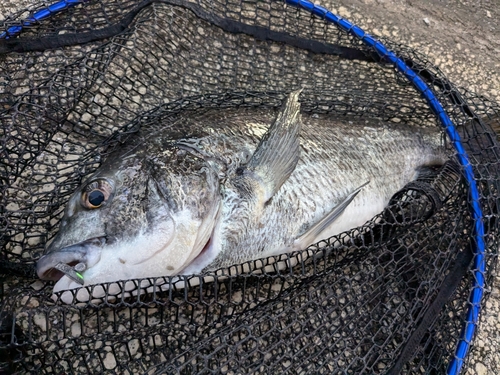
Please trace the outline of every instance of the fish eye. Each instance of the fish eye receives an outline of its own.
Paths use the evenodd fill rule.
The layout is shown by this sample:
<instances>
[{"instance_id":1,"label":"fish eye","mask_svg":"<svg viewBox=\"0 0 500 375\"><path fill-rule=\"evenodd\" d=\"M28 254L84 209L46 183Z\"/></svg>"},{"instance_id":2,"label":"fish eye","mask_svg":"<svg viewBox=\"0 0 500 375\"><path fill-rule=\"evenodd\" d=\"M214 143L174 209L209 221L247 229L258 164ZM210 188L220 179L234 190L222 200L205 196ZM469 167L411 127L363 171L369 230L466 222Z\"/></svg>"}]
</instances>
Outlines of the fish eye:
<instances>
[{"instance_id":1,"label":"fish eye","mask_svg":"<svg viewBox=\"0 0 500 375\"><path fill-rule=\"evenodd\" d=\"M105 198L105 196L103 192L99 190L95 189L97 190L94 190L88 194L88 200L89 204L95 207L99 207L104 202Z\"/></svg>"},{"instance_id":2,"label":"fish eye","mask_svg":"<svg viewBox=\"0 0 500 375\"><path fill-rule=\"evenodd\" d=\"M113 190L111 184L105 180L101 179L92 182L87 185L83 190L82 195L82 204L84 208L91 209L95 209L101 207L110 197Z\"/></svg>"}]
</instances>

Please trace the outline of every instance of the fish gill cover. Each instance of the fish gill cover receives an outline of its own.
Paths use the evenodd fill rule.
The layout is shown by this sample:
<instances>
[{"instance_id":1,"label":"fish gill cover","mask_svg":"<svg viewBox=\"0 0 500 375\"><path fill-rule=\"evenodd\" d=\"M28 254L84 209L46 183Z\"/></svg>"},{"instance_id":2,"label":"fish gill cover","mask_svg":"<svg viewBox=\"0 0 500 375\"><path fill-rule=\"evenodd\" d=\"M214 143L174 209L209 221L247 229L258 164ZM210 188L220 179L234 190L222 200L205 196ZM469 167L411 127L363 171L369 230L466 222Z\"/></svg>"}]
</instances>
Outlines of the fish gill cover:
<instances>
[{"instance_id":1,"label":"fish gill cover","mask_svg":"<svg viewBox=\"0 0 500 375\"><path fill-rule=\"evenodd\" d=\"M451 160L440 169L425 173L394 195L387 208L364 226L324 240L305 251L271 257L203 275L154 278L114 282L53 295L54 283L37 280L34 266L58 230L65 206L73 192L116 150L147 126L170 126L179 115L212 109L278 109L291 90L302 89L300 99L303 115L382 121L417 130L442 127L430 104L376 44L373 48L348 31L349 23L342 21L339 26L307 11L279 1L63 1L47 6L35 6L6 18L0 30L0 93L2 138L0 211L1 277L0 371L25 373L206 374L211 373L432 374L459 373L474 324L481 292L487 290L498 250L498 144L490 123L499 115L499 105L452 84L419 53L387 39L382 43L416 73L441 105L455 126L455 139L445 141ZM333 173L312 176L310 183L337 178ZM478 251L485 251L484 273L477 265ZM463 149L460 156L452 145L459 135ZM478 219L484 227L484 235L477 233ZM470 192L476 184L479 200ZM345 139L354 146L362 140Z\"/></svg>"}]
</instances>

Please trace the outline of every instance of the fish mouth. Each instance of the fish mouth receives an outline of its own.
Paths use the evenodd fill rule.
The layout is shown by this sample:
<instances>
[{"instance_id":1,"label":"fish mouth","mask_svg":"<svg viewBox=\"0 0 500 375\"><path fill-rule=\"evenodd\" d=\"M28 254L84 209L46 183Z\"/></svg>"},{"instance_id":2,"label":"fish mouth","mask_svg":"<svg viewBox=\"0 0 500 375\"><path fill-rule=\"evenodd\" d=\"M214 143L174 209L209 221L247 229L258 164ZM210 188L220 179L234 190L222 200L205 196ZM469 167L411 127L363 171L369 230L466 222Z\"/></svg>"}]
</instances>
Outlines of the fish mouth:
<instances>
[{"instance_id":1,"label":"fish mouth","mask_svg":"<svg viewBox=\"0 0 500 375\"><path fill-rule=\"evenodd\" d=\"M85 270L96 264L100 258L100 250L106 241L106 237L96 237L49 253L41 257L38 261L36 265L38 277L43 280L47 280L58 281L66 274L59 269L61 269L60 264L66 265L72 268L78 264L83 264Z\"/></svg>"}]
</instances>

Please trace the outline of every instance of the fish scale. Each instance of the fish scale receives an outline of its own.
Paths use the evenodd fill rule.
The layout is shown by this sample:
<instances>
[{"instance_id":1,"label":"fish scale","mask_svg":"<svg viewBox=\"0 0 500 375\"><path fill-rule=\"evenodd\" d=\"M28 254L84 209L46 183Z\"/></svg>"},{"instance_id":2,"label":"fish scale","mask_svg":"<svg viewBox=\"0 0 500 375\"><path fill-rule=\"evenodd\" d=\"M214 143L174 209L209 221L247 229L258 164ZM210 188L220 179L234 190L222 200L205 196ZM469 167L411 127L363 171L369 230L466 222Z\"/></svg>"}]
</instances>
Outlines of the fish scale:
<instances>
[{"instance_id":1,"label":"fish scale","mask_svg":"<svg viewBox=\"0 0 500 375\"><path fill-rule=\"evenodd\" d=\"M221 255L204 270L211 270L252 259L277 254L272 249L280 249L284 246L292 246L293 240L299 236L304 224L308 227L328 213L351 191L366 181L371 181L351 204L352 211L361 210L368 205L371 196L379 196L381 201L377 208L369 210L357 220L335 226L322 235L326 238L362 224L380 212L393 194L414 178L418 166L442 163L446 159L437 129L423 129L416 133L414 127L398 124L391 125L377 120L368 120L357 118L347 118L337 119L334 127L329 116L322 115L313 117L303 116L303 124L301 132L301 158L294 172L273 199L265 214L260 220L269 224L265 232L257 226L249 230L248 236L234 249L228 249L230 254ZM257 118L251 113L253 123L270 124L274 116L271 110L268 115L262 114ZM370 124L371 143L360 143L356 141L360 138L367 139L366 125ZM282 210L286 202L293 202L293 210ZM258 143L256 139L248 139L253 142L253 148ZM255 249L262 249L256 257ZM243 130L239 137L244 138L245 134ZM245 118L245 113L239 113L240 117Z\"/></svg>"}]
</instances>

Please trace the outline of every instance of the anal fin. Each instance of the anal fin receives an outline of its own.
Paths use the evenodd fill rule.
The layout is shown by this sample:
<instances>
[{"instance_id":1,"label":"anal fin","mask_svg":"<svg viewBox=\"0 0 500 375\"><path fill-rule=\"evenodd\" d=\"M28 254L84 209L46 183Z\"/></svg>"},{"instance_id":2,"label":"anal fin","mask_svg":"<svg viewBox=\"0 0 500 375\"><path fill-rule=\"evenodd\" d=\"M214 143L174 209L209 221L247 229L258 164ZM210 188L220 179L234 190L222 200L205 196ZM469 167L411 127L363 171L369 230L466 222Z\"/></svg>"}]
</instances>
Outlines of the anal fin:
<instances>
[{"instance_id":1,"label":"anal fin","mask_svg":"<svg viewBox=\"0 0 500 375\"><path fill-rule=\"evenodd\" d=\"M295 240L292 247L292 251L305 249L312 244L317 237L323 232L340 216L361 190L365 186L370 182L368 181L362 185L357 188L347 196L337 205L324 217L317 223L310 228L303 234Z\"/></svg>"}]
</instances>

